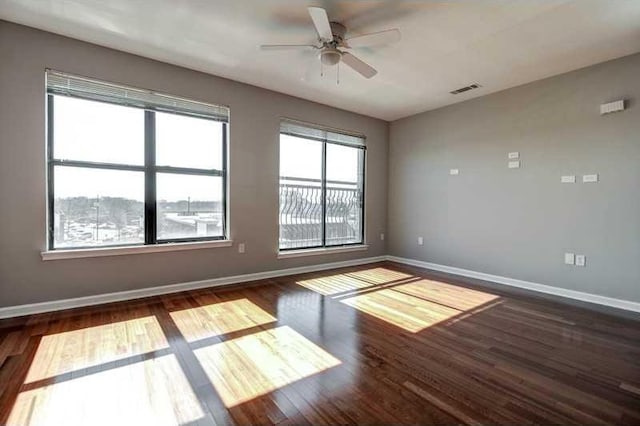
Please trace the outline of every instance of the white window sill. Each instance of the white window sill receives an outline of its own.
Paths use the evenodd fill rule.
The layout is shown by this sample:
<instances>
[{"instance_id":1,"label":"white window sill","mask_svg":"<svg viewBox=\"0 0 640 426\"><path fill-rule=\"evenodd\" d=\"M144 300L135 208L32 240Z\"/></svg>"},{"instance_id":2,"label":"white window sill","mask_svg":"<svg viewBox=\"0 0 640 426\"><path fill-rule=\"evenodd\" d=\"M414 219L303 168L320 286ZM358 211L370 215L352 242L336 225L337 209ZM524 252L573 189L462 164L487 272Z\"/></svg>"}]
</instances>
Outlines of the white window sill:
<instances>
[{"instance_id":1,"label":"white window sill","mask_svg":"<svg viewBox=\"0 0 640 426\"><path fill-rule=\"evenodd\" d=\"M210 241L176 243L171 243L154 245L119 247L90 248L86 249L58 250L53 250L41 252L43 261L94 257L113 256L165 252L224 247L230 247L234 244L232 240L216 240Z\"/></svg>"},{"instance_id":2,"label":"white window sill","mask_svg":"<svg viewBox=\"0 0 640 426\"><path fill-rule=\"evenodd\" d=\"M363 251L368 250L368 245L364 244L362 245L358 245L337 247L325 248L303 249L298 250L282 251L278 253L278 259L292 258L309 256L318 255L323 255L343 253L348 252Z\"/></svg>"}]
</instances>

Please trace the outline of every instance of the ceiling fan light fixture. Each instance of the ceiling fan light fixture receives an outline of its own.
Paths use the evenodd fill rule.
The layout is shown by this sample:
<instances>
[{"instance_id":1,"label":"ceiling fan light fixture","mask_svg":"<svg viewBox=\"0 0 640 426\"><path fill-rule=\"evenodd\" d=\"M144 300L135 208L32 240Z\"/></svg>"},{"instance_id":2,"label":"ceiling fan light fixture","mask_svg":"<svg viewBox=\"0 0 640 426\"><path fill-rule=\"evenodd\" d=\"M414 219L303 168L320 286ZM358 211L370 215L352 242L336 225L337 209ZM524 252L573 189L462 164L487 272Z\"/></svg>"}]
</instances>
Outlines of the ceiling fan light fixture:
<instances>
[{"instance_id":1,"label":"ceiling fan light fixture","mask_svg":"<svg viewBox=\"0 0 640 426\"><path fill-rule=\"evenodd\" d=\"M323 48L320 54L320 58L323 65L329 66L333 66L340 62L342 54L338 49L334 48L328 48Z\"/></svg>"}]
</instances>

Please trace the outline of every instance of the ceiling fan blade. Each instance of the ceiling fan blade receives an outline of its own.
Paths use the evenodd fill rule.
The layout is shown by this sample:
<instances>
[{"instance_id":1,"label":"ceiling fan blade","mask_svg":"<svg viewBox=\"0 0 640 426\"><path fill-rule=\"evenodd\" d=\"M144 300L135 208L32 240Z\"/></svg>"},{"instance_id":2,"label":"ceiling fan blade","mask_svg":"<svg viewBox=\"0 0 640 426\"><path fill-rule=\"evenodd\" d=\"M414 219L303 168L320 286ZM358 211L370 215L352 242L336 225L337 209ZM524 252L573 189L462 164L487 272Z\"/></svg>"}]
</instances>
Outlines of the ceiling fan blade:
<instances>
[{"instance_id":1,"label":"ceiling fan blade","mask_svg":"<svg viewBox=\"0 0 640 426\"><path fill-rule=\"evenodd\" d=\"M317 48L317 46L313 45L278 45L275 44L271 45L261 45L260 48L262 50L283 50L302 49Z\"/></svg>"},{"instance_id":2,"label":"ceiling fan blade","mask_svg":"<svg viewBox=\"0 0 640 426\"><path fill-rule=\"evenodd\" d=\"M377 74L377 70L372 67L361 60L355 56L347 52L343 52L341 59L343 63L344 63L366 78L368 79L371 78Z\"/></svg>"},{"instance_id":3,"label":"ceiling fan blade","mask_svg":"<svg viewBox=\"0 0 640 426\"><path fill-rule=\"evenodd\" d=\"M333 40L333 35L328 17L325 9L318 7L308 7L308 11L314 24L314 25L319 36L322 40L329 41Z\"/></svg>"},{"instance_id":4,"label":"ceiling fan blade","mask_svg":"<svg viewBox=\"0 0 640 426\"><path fill-rule=\"evenodd\" d=\"M389 29L391 30L386 30L354 37L346 40L346 44L350 47L362 47L375 46L394 43L399 41L401 38L400 30L396 29Z\"/></svg>"}]
</instances>

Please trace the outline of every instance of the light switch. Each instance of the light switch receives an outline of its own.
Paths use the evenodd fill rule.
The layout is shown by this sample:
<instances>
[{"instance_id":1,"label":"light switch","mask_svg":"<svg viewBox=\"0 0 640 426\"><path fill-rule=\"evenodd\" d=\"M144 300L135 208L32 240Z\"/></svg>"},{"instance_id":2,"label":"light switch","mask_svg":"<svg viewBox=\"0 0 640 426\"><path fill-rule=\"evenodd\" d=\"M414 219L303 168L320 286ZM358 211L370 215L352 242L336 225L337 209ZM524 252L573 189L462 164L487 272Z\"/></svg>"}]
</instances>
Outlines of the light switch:
<instances>
[{"instance_id":1,"label":"light switch","mask_svg":"<svg viewBox=\"0 0 640 426\"><path fill-rule=\"evenodd\" d=\"M385 237L385 235L386 234L382 233L380 235L380 240L384 241Z\"/></svg>"},{"instance_id":2,"label":"light switch","mask_svg":"<svg viewBox=\"0 0 640 426\"><path fill-rule=\"evenodd\" d=\"M576 181L576 176L574 175L567 175L561 177L561 182L564 183L575 183Z\"/></svg>"},{"instance_id":3,"label":"light switch","mask_svg":"<svg viewBox=\"0 0 640 426\"><path fill-rule=\"evenodd\" d=\"M520 168L520 161L509 161L508 164L508 168L511 169L515 169Z\"/></svg>"},{"instance_id":4,"label":"light switch","mask_svg":"<svg viewBox=\"0 0 640 426\"><path fill-rule=\"evenodd\" d=\"M575 263L575 257L574 253L565 253L564 258L564 263L568 265L574 265Z\"/></svg>"},{"instance_id":5,"label":"light switch","mask_svg":"<svg viewBox=\"0 0 640 426\"><path fill-rule=\"evenodd\" d=\"M518 159L520 158L519 153L520 152L509 152L508 154L508 158L511 160Z\"/></svg>"},{"instance_id":6,"label":"light switch","mask_svg":"<svg viewBox=\"0 0 640 426\"><path fill-rule=\"evenodd\" d=\"M238 252L241 253L245 253L245 244L243 243L239 243L238 246Z\"/></svg>"},{"instance_id":7,"label":"light switch","mask_svg":"<svg viewBox=\"0 0 640 426\"><path fill-rule=\"evenodd\" d=\"M575 258L575 265L578 266L582 266L582 267L586 266L586 256L584 255L576 255Z\"/></svg>"},{"instance_id":8,"label":"light switch","mask_svg":"<svg viewBox=\"0 0 640 426\"><path fill-rule=\"evenodd\" d=\"M452 175L458 175L459 173L459 169L450 169L449 174Z\"/></svg>"},{"instance_id":9,"label":"light switch","mask_svg":"<svg viewBox=\"0 0 640 426\"><path fill-rule=\"evenodd\" d=\"M418 237L418 245L422 246L424 241L423 242L423 237Z\"/></svg>"},{"instance_id":10,"label":"light switch","mask_svg":"<svg viewBox=\"0 0 640 426\"><path fill-rule=\"evenodd\" d=\"M590 174L588 175L583 175L582 179L583 183L593 183L598 182L599 178L599 175L597 174Z\"/></svg>"}]
</instances>

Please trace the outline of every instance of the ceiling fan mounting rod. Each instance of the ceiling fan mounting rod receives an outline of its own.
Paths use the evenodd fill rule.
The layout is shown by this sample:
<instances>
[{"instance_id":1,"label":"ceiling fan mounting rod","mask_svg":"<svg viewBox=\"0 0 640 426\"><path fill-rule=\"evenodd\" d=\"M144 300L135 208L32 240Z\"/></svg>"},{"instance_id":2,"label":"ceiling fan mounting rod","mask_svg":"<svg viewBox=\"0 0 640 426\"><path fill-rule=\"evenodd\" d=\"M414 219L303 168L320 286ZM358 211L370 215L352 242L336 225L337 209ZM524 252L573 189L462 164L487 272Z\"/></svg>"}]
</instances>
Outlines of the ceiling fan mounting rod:
<instances>
[{"instance_id":1,"label":"ceiling fan mounting rod","mask_svg":"<svg viewBox=\"0 0 640 426\"><path fill-rule=\"evenodd\" d=\"M330 22L331 31L333 36L333 38L332 42L336 43L338 45L342 44L347 30L345 26L337 22Z\"/></svg>"},{"instance_id":2,"label":"ceiling fan mounting rod","mask_svg":"<svg viewBox=\"0 0 640 426\"><path fill-rule=\"evenodd\" d=\"M333 38L330 40L319 38L319 43L321 43L321 50L320 57L322 64L330 66L339 64L342 53L337 47L345 47L343 36L346 34L346 27L339 23L335 22L330 22L331 29Z\"/></svg>"}]
</instances>

